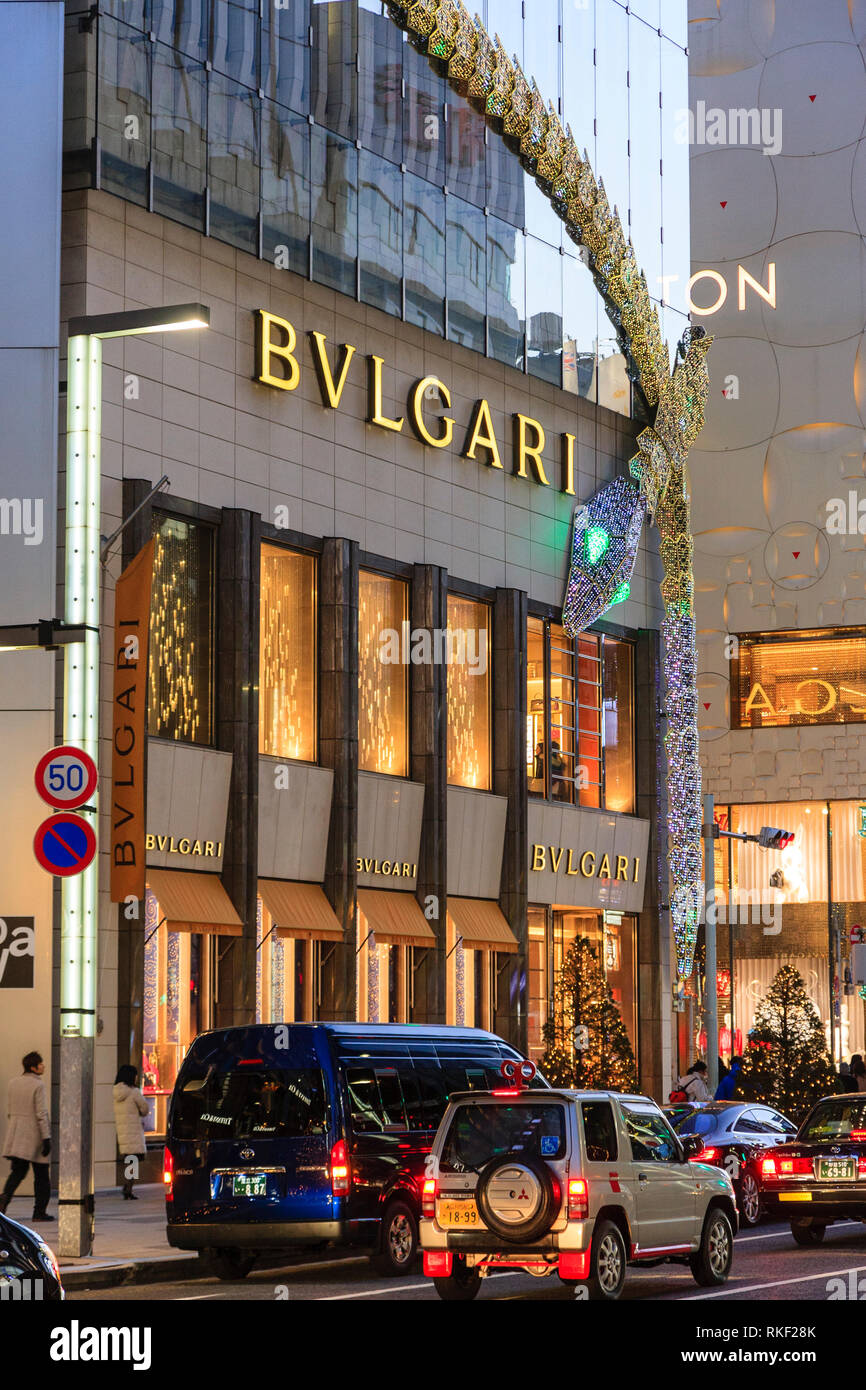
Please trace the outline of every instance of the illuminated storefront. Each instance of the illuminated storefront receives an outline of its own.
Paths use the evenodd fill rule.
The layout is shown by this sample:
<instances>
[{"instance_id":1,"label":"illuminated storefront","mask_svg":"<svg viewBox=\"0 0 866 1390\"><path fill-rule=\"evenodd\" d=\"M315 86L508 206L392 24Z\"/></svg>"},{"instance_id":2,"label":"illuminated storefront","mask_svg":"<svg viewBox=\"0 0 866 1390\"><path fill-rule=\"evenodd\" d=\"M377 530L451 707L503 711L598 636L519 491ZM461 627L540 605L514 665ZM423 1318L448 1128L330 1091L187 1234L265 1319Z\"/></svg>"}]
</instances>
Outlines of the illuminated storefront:
<instances>
[{"instance_id":1,"label":"illuminated storefront","mask_svg":"<svg viewBox=\"0 0 866 1390\"><path fill-rule=\"evenodd\" d=\"M833 631L802 631L738 637L739 657L732 664L733 728L766 728L802 725L853 723L866 721L866 633L861 629Z\"/></svg>"}]
</instances>

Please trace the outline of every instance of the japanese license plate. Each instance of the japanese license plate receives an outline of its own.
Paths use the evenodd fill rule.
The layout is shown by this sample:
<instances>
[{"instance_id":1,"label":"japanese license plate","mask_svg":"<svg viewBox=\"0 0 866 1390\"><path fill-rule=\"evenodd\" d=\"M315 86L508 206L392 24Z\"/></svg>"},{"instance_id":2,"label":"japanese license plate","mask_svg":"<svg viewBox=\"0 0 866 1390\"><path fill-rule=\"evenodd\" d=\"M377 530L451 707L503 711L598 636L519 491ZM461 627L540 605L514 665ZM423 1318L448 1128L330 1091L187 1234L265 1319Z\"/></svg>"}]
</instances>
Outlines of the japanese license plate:
<instances>
[{"instance_id":1,"label":"japanese license plate","mask_svg":"<svg viewBox=\"0 0 866 1390\"><path fill-rule=\"evenodd\" d=\"M232 1186L233 1196L250 1197L267 1197L267 1173L249 1173L241 1175L237 1174L233 1175Z\"/></svg>"},{"instance_id":2,"label":"japanese license plate","mask_svg":"<svg viewBox=\"0 0 866 1390\"><path fill-rule=\"evenodd\" d=\"M475 1200L454 1200L440 1199L437 1205L437 1220L439 1225L443 1227L455 1227L468 1228L482 1226Z\"/></svg>"},{"instance_id":3,"label":"japanese license plate","mask_svg":"<svg viewBox=\"0 0 866 1390\"><path fill-rule=\"evenodd\" d=\"M841 1159L829 1158L821 1158L818 1164L818 1179L833 1181L838 1180L853 1180L855 1176L855 1160L850 1158Z\"/></svg>"}]
</instances>

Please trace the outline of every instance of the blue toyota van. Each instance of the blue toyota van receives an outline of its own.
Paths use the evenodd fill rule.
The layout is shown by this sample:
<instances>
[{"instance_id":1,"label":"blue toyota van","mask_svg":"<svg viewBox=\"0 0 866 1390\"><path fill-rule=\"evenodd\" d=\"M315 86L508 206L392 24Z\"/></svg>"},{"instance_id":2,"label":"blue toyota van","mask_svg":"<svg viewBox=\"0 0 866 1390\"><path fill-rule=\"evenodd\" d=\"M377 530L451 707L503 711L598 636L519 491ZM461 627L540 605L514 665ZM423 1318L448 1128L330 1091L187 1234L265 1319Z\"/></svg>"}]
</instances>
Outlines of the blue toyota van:
<instances>
[{"instance_id":1,"label":"blue toyota van","mask_svg":"<svg viewBox=\"0 0 866 1390\"><path fill-rule=\"evenodd\" d=\"M379 1272L393 1276L409 1272L416 1255L421 1191L427 1158L450 1092L502 1087L502 1061L522 1059L520 1053L495 1035L472 1027L347 1023L258 1024L209 1032L195 1039L178 1074L169 1110L164 1169L168 1242L176 1248L201 1251L215 1272L227 1279L244 1277L260 1252L325 1246L354 1247L369 1251Z\"/></svg>"}]
</instances>

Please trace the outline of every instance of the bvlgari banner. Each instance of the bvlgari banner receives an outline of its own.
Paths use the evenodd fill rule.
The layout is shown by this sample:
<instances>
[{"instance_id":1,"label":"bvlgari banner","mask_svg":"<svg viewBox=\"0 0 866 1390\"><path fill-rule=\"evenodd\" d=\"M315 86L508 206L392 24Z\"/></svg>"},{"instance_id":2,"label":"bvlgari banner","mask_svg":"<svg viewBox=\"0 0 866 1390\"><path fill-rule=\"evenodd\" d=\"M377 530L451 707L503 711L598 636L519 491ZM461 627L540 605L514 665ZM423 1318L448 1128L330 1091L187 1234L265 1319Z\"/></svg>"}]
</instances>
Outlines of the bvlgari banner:
<instances>
[{"instance_id":1,"label":"bvlgari banner","mask_svg":"<svg viewBox=\"0 0 866 1390\"><path fill-rule=\"evenodd\" d=\"M120 902L131 896L143 900L145 893L145 794L144 772L149 633L154 544L151 539L124 570L117 582L115 596L114 676L112 714L111 874L111 902Z\"/></svg>"}]
</instances>

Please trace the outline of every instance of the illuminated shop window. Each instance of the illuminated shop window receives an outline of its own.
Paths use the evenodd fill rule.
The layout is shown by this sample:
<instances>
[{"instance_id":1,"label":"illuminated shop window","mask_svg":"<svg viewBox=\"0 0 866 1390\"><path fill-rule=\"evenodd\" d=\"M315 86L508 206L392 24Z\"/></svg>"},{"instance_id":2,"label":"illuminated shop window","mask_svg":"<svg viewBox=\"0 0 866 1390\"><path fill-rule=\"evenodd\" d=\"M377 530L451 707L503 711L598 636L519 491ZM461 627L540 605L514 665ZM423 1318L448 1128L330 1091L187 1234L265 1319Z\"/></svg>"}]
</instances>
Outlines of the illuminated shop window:
<instances>
[{"instance_id":1,"label":"illuminated shop window","mask_svg":"<svg viewBox=\"0 0 866 1390\"><path fill-rule=\"evenodd\" d=\"M142 1009L142 1091L150 1106L145 1122L146 1133L163 1135L166 1130L167 1109L177 1074L187 1050L198 1033L210 1025L207 1008L213 975L213 942L219 939L185 931L171 931L164 920L156 896L148 887L146 891L144 923L144 967Z\"/></svg>"},{"instance_id":2,"label":"illuminated shop window","mask_svg":"<svg viewBox=\"0 0 866 1390\"><path fill-rule=\"evenodd\" d=\"M448 782L453 785L488 790L491 784L490 643L490 611L488 605L452 595L448 597L448 633L449 637L447 679L448 709Z\"/></svg>"},{"instance_id":3,"label":"illuminated shop window","mask_svg":"<svg viewBox=\"0 0 866 1390\"><path fill-rule=\"evenodd\" d=\"M862 629L838 631L807 631L755 637L739 636L739 656L732 664L732 727L753 728L857 722L866 721L866 634Z\"/></svg>"},{"instance_id":4,"label":"illuminated shop window","mask_svg":"<svg viewBox=\"0 0 866 1390\"><path fill-rule=\"evenodd\" d=\"M188 742L208 744L213 741L213 626L214 622L213 579L213 531L207 526L154 511L153 526L155 545L151 608L148 689L148 734Z\"/></svg>"},{"instance_id":5,"label":"illuminated shop window","mask_svg":"<svg viewBox=\"0 0 866 1390\"><path fill-rule=\"evenodd\" d=\"M408 775L408 666L403 659L409 636L404 639L403 624L408 622L408 585L404 582L362 570L359 581L359 766L361 770L403 776Z\"/></svg>"},{"instance_id":6,"label":"illuminated shop window","mask_svg":"<svg viewBox=\"0 0 866 1390\"><path fill-rule=\"evenodd\" d=\"M633 813L635 809L633 663L633 646L629 643L605 636L603 640L602 655L602 674L605 808L616 812Z\"/></svg>"},{"instance_id":7,"label":"illuminated shop window","mask_svg":"<svg viewBox=\"0 0 866 1390\"><path fill-rule=\"evenodd\" d=\"M316 685L316 559L312 556L270 545L263 545L261 558L259 753L312 762L316 760L317 694Z\"/></svg>"},{"instance_id":8,"label":"illuminated shop window","mask_svg":"<svg viewBox=\"0 0 866 1390\"><path fill-rule=\"evenodd\" d=\"M555 991L568 952L578 938L586 938L604 969L606 982L623 1019L635 1056L638 1050L637 969L637 925L634 915L590 910L530 907L528 911L529 967L528 975L529 1055L538 1060L545 1052L543 1028L554 1009Z\"/></svg>"}]
</instances>

